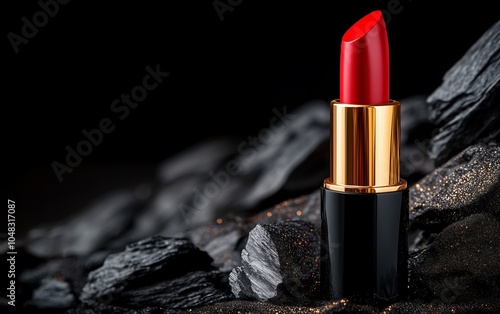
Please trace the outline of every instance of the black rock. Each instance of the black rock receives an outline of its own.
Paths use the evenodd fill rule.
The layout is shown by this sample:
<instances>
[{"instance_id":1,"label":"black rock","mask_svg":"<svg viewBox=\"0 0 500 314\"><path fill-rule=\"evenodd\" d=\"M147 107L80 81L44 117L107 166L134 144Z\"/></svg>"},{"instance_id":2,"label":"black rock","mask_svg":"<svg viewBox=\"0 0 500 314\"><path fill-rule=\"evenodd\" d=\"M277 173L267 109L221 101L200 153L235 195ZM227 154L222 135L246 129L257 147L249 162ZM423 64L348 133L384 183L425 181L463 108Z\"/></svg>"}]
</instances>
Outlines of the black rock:
<instances>
[{"instance_id":1,"label":"black rock","mask_svg":"<svg viewBox=\"0 0 500 314\"><path fill-rule=\"evenodd\" d=\"M137 306L145 307L149 306L173 309L181 309L194 307L231 300L233 298L229 290L229 286L227 281L228 273L216 271L208 272L199 271L187 273L183 276L169 280L160 281L151 285L134 288L126 289L115 297L114 303L139 307Z\"/></svg>"},{"instance_id":2,"label":"black rock","mask_svg":"<svg viewBox=\"0 0 500 314\"><path fill-rule=\"evenodd\" d=\"M500 293L500 222L497 216L486 213L472 215L445 228L428 248L410 258L410 290L415 298L419 298L426 302L437 303L465 303L490 304L499 306L498 297Z\"/></svg>"},{"instance_id":3,"label":"black rock","mask_svg":"<svg viewBox=\"0 0 500 314\"><path fill-rule=\"evenodd\" d=\"M485 138L490 139L494 138L498 139L500 132L500 22L497 22L488 30L444 76L442 85L428 98L430 119L439 128L432 138L431 157L435 158L437 165L443 164L447 160L467 147Z\"/></svg>"},{"instance_id":4,"label":"black rock","mask_svg":"<svg viewBox=\"0 0 500 314\"><path fill-rule=\"evenodd\" d=\"M462 219L474 213L485 212L500 214L500 147L496 145L482 145L478 144L468 148L445 164L421 180L410 189L410 224L412 228L416 227L432 231L439 231L451 223Z\"/></svg>"},{"instance_id":5,"label":"black rock","mask_svg":"<svg viewBox=\"0 0 500 314\"><path fill-rule=\"evenodd\" d=\"M301 302L308 305L317 295L319 278L319 237L318 230L313 224L302 221L288 221L282 223L267 225L258 225L250 232L248 241L245 248L242 252L242 265L231 272L229 279L233 294L239 298L247 298L278 303Z\"/></svg>"},{"instance_id":6,"label":"black rock","mask_svg":"<svg viewBox=\"0 0 500 314\"><path fill-rule=\"evenodd\" d=\"M253 216L245 218L232 215L227 216L217 222L208 223L203 226L193 229L182 235L189 238L196 246L205 251L214 259L214 264L218 266L220 270L231 270L241 264L241 252L247 240L248 234L258 223L263 224L274 224L280 222L291 220L301 220L311 222L318 228L320 224L320 213L319 209L320 203L320 195L319 190L312 193L307 194L281 202Z\"/></svg>"},{"instance_id":7,"label":"black rock","mask_svg":"<svg viewBox=\"0 0 500 314\"><path fill-rule=\"evenodd\" d=\"M98 302L110 302L124 290L131 289L161 281L179 277L191 271L204 270L210 270L212 259L204 252L195 247L189 240L181 238L166 238L155 236L128 245L124 251L108 256L104 262L103 266L89 273L87 282L83 288L80 297L80 301L89 303Z\"/></svg>"},{"instance_id":8,"label":"black rock","mask_svg":"<svg viewBox=\"0 0 500 314\"><path fill-rule=\"evenodd\" d=\"M76 303L76 299L71 290L70 284L64 280L52 278L50 279L44 279L42 282L40 287L34 290L30 304L31 305L40 308L68 308L72 306Z\"/></svg>"}]
</instances>

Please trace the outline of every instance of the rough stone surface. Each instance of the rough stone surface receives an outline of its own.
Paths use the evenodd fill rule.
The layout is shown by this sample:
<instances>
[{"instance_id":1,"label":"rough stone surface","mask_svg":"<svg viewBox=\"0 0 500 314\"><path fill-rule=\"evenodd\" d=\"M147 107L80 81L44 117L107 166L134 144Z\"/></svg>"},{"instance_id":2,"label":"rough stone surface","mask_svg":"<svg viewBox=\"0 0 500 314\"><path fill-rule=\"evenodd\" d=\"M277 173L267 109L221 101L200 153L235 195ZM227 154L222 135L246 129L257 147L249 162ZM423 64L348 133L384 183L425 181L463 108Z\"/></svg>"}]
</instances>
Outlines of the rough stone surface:
<instances>
[{"instance_id":1,"label":"rough stone surface","mask_svg":"<svg viewBox=\"0 0 500 314\"><path fill-rule=\"evenodd\" d=\"M160 280L165 280L181 276L191 271L211 269L212 259L204 252L195 247L189 240L181 238L166 238L155 236L128 245L124 251L110 255L105 260L103 266L89 273L86 285L82 289L80 300L84 302L96 302L109 300L124 290L139 284L143 285Z\"/></svg>"},{"instance_id":2,"label":"rough stone surface","mask_svg":"<svg viewBox=\"0 0 500 314\"><path fill-rule=\"evenodd\" d=\"M289 221L281 223L268 225L258 225L251 231L245 248L242 252L242 266L235 268L231 273L229 279L234 296L241 298L249 298L264 301L271 301L275 303L297 302L308 303L317 296L319 275L319 233L312 223L301 221Z\"/></svg>"},{"instance_id":3,"label":"rough stone surface","mask_svg":"<svg viewBox=\"0 0 500 314\"><path fill-rule=\"evenodd\" d=\"M410 189L410 220L412 225L419 225L426 229L438 228L439 230L453 222L460 220L474 213L483 212L500 214L500 147L496 145L487 145L479 144L470 147L421 180Z\"/></svg>"},{"instance_id":4,"label":"rough stone surface","mask_svg":"<svg viewBox=\"0 0 500 314\"><path fill-rule=\"evenodd\" d=\"M127 289L120 293L113 301L115 303L135 307L159 307L173 309L182 309L226 301L233 299L230 293L227 281L228 274L217 271L206 272L202 271L198 271L188 273L181 277L155 283L150 285Z\"/></svg>"},{"instance_id":5,"label":"rough stone surface","mask_svg":"<svg viewBox=\"0 0 500 314\"><path fill-rule=\"evenodd\" d=\"M442 85L428 98L429 106L429 116L431 120L437 127L437 131L432 138L431 157L435 159L438 165L442 164L465 148L483 139L499 139L500 129L500 21L488 30L444 76Z\"/></svg>"}]
</instances>

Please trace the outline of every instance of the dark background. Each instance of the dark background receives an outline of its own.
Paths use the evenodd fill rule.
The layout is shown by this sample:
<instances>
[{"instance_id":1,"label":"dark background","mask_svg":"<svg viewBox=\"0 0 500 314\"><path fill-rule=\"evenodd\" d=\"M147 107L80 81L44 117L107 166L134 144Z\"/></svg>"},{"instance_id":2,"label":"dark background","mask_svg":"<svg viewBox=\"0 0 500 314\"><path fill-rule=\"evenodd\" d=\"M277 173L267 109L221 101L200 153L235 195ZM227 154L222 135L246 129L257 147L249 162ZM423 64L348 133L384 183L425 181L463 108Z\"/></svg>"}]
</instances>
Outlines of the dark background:
<instances>
[{"instance_id":1,"label":"dark background","mask_svg":"<svg viewBox=\"0 0 500 314\"><path fill-rule=\"evenodd\" d=\"M151 179L159 162L199 141L215 136L250 136L269 123L273 107L291 110L312 99L330 100L338 96L339 51L342 34L358 19L375 9L385 10L391 51L391 98L399 99L417 94L430 94L440 83L443 75L498 18L492 1L467 1L468 5L436 3L432 1L401 0L398 5L393 1L267 1L233 0L233 10L224 12L224 21L219 18L212 1L144 1L105 3L74 0L59 7L59 11L28 43L19 45L19 53L15 54L6 35L10 32L21 34L22 17L31 18L40 8L36 1L10 1L2 11L5 28L3 44L5 69L3 95L5 138L4 149L7 198L16 200L19 234L36 224L58 220L75 213L103 193ZM67 145L73 147L84 138L80 131L96 128L102 118L112 118L116 127L71 174L65 174L63 183L59 183L51 167L53 161L64 162ZM147 64L154 68L157 63L169 75L123 122L110 109L111 102L142 82Z\"/></svg>"}]
</instances>

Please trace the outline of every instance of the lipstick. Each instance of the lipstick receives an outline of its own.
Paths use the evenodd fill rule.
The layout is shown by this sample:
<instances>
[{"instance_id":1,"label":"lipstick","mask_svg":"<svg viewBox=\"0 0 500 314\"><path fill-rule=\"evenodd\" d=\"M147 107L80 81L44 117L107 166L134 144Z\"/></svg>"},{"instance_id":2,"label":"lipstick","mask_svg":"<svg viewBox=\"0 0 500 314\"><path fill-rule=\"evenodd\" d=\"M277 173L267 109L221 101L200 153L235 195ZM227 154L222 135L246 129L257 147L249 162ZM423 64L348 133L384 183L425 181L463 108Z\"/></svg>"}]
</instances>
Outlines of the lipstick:
<instances>
[{"instance_id":1,"label":"lipstick","mask_svg":"<svg viewBox=\"0 0 500 314\"><path fill-rule=\"evenodd\" d=\"M325 179L321 191L321 291L326 299L375 297L384 300L404 299L407 295L408 279L407 261L408 257L407 235L408 217L408 191L406 181L400 178L400 102L389 99L389 49L386 28L381 11L374 11L356 22L343 36L341 46L340 79L340 99L332 100L330 104L330 177Z\"/></svg>"}]
</instances>

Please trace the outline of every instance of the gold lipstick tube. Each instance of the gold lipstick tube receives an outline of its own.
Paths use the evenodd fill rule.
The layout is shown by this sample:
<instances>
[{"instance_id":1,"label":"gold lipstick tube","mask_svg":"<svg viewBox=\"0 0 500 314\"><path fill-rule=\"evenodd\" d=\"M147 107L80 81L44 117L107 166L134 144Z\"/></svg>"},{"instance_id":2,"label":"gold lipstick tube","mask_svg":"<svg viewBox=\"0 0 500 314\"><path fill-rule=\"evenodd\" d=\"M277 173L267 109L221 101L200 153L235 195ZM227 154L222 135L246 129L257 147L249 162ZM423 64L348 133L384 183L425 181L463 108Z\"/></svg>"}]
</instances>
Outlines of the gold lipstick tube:
<instances>
[{"instance_id":1,"label":"gold lipstick tube","mask_svg":"<svg viewBox=\"0 0 500 314\"><path fill-rule=\"evenodd\" d=\"M330 177L324 181L324 187L330 190L342 192L378 193L399 191L406 188L406 181L400 178L400 103L393 100L385 104L372 105L350 104L344 104L334 99L330 105L331 122L330 127L331 144L330 149Z\"/></svg>"},{"instance_id":2,"label":"gold lipstick tube","mask_svg":"<svg viewBox=\"0 0 500 314\"><path fill-rule=\"evenodd\" d=\"M400 102L392 100L384 104L370 105L341 103L337 100L333 100L330 105L331 110L330 177L325 179L321 192L321 289L325 298L331 300L347 297L351 299L373 297L386 300L403 299L407 296L408 277L407 262L408 255L407 238L408 212L408 191L406 181L400 178Z\"/></svg>"}]
</instances>

